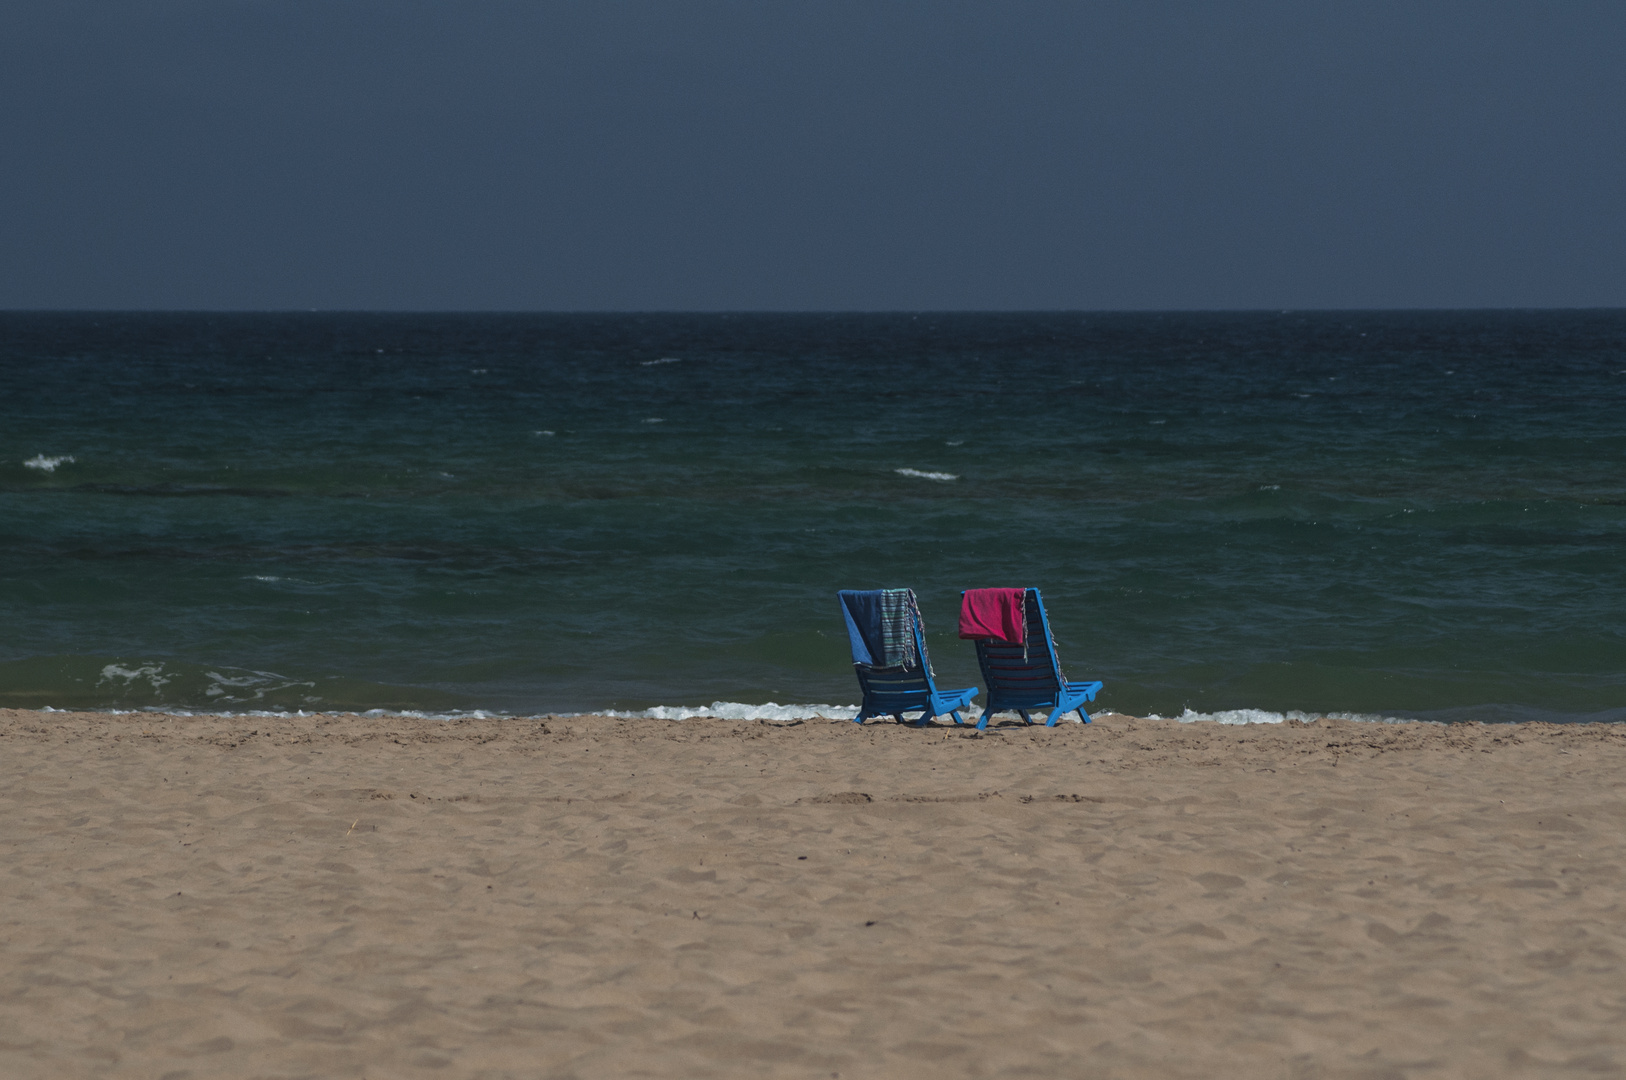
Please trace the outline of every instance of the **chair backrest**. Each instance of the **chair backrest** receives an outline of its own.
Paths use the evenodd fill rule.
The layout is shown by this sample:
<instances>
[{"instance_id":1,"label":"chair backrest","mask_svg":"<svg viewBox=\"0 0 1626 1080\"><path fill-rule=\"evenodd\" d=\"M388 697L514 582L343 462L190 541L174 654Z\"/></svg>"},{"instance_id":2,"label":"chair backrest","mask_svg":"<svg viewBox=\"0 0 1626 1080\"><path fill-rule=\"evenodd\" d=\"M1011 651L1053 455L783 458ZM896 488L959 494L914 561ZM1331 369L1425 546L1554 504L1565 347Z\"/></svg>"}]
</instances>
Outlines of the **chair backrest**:
<instances>
[{"instance_id":1,"label":"chair backrest","mask_svg":"<svg viewBox=\"0 0 1626 1080\"><path fill-rule=\"evenodd\" d=\"M977 639L976 649L980 667L992 701L997 700L1018 705L1025 703L1038 704L1053 700L1066 684L1055 654L1053 640L1039 590L1030 587L1026 592L1025 644L1013 644L993 639Z\"/></svg>"}]
</instances>

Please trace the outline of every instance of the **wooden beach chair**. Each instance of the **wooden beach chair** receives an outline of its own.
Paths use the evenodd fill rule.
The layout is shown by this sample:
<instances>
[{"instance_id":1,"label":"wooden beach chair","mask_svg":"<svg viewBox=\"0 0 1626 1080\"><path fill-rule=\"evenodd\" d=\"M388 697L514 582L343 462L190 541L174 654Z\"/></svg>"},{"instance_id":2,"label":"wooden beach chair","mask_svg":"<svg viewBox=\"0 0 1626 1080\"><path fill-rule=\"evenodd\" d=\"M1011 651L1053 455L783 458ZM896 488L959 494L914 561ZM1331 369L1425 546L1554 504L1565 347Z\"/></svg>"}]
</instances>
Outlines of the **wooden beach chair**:
<instances>
[{"instance_id":1,"label":"wooden beach chair","mask_svg":"<svg viewBox=\"0 0 1626 1080\"><path fill-rule=\"evenodd\" d=\"M902 724L904 712L921 712L915 726L923 726L937 715L950 715L957 724L964 723L957 710L966 707L978 692L976 687L953 691L940 691L935 685L915 596L912 590L841 590L838 594L850 639L855 671L862 693L862 702L855 722L862 724L867 718L889 715ZM884 609L889 617L879 618Z\"/></svg>"},{"instance_id":2,"label":"wooden beach chair","mask_svg":"<svg viewBox=\"0 0 1626 1080\"><path fill-rule=\"evenodd\" d=\"M975 645L979 664L988 690L987 701L977 727L985 730L991 714L1002 711L1015 711L1029 724L1033 723L1029 710L1048 709L1047 726L1054 726L1066 712L1076 711L1084 723L1091 722L1084 703L1092 702L1103 686L1102 681L1068 682L1061 671L1047 617L1038 588L1027 588L1024 597L1024 642L1018 643L992 638L977 638Z\"/></svg>"}]
</instances>

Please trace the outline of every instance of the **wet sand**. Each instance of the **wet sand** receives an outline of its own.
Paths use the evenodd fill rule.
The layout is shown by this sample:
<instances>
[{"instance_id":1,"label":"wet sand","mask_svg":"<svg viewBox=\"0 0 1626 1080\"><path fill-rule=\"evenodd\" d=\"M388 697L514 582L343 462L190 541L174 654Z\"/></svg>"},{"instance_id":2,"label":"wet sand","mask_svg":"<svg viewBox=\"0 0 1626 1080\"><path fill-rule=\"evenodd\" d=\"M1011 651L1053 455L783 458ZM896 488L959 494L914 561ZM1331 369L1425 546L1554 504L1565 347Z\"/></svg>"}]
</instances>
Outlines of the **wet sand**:
<instances>
[{"instance_id":1,"label":"wet sand","mask_svg":"<svg viewBox=\"0 0 1626 1080\"><path fill-rule=\"evenodd\" d=\"M405 718L127 717L0 710L0 1077L266 1077L1394 1077L1611 1076L1626 1072L1626 882L1626 727L1383 726L1338 721L1237 729L1105 716L1089 727L1005 728L995 735L813 720L787 728L754 722L567 719L443 722Z\"/></svg>"}]
</instances>

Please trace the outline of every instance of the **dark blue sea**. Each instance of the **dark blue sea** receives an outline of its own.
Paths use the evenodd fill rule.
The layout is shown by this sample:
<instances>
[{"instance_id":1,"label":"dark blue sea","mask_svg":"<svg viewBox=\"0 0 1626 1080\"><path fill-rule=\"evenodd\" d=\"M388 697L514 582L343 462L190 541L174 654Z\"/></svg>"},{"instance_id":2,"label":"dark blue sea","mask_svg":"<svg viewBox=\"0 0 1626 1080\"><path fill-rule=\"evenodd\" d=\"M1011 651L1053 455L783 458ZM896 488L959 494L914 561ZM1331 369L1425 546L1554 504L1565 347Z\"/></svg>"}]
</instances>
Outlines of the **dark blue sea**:
<instances>
[{"instance_id":1,"label":"dark blue sea","mask_svg":"<svg viewBox=\"0 0 1626 1080\"><path fill-rule=\"evenodd\" d=\"M1106 681L1098 708L1168 717L1272 720L1297 713L1454 720L1626 720L1626 312L1587 311L1163 314L843 315L0 314L0 705L42 708L555 713L612 710L787 717L858 701L835 590L910 586L918 592L940 683L977 684L973 648L953 633L961 588L1034 585L1043 591L1068 677Z\"/></svg>"}]
</instances>

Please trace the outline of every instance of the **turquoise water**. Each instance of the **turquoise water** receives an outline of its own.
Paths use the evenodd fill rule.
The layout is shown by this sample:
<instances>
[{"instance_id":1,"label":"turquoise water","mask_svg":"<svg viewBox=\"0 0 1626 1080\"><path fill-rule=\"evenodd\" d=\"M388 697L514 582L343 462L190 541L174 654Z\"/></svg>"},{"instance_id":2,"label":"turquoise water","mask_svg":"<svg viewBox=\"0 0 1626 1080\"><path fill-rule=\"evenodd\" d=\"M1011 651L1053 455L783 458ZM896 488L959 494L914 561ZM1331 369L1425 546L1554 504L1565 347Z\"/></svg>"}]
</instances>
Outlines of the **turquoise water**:
<instances>
[{"instance_id":1,"label":"turquoise water","mask_svg":"<svg viewBox=\"0 0 1626 1080\"><path fill-rule=\"evenodd\" d=\"M1144 715L1248 709L1483 719L1626 718L1626 314L1618 312L737 316L0 314L0 704L24 706L557 711L762 702L854 704L857 697L834 591L910 585L918 592L941 682L976 684L974 653L952 633L960 588L1033 585L1043 590L1069 677L1105 680L1100 706Z\"/></svg>"}]
</instances>

